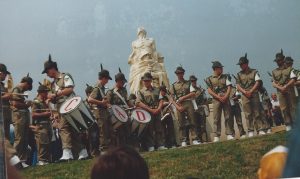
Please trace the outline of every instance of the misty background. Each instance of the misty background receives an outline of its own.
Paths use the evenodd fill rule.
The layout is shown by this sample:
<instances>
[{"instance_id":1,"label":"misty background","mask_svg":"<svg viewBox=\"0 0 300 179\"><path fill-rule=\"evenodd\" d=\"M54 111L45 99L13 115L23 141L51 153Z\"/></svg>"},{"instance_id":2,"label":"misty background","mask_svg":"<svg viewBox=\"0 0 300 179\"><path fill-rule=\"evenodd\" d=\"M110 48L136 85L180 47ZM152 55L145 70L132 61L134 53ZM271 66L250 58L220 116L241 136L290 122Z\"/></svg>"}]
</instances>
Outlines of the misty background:
<instances>
[{"instance_id":1,"label":"misty background","mask_svg":"<svg viewBox=\"0 0 300 179\"><path fill-rule=\"evenodd\" d=\"M128 58L131 52L131 42L136 39L137 28L141 26L145 27L148 37L153 37L156 42L157 51L165 57L165 65L169 78L172 83L176 80L174 70L180 63L186 70L186 79L192 74L198 76L198 82L205 87L203 80L212 73L211 61L217 59L223 63L225 73L236 74L239 70L238 59L247 52L251 67L259 70L265 85L270 93L275 91L271 85L270 77L266 74L277 66L274 62L275 54L282 48L286 56L293 56L295 68L299 68L300 48L300 0L294 0L228 0L224 1L214 0L154 0L150 1L144 0L124 0L120 1L110 0L12 0L0 0L0 63L6 64L13 77L16 85L29 71L34 80L34 87L30 97L36 95L38 81L42 81L46 76L41 74L44 62L48 59L49 52L57 63L60 71L72 74L76 86L75 90L79 95L84 96L85 83L92 85L96 83L101 62L114 78L119 66L128 79L129 71ZM111 81L107 87L112 87L115 81Z\"/></svg>"}]
</instances>

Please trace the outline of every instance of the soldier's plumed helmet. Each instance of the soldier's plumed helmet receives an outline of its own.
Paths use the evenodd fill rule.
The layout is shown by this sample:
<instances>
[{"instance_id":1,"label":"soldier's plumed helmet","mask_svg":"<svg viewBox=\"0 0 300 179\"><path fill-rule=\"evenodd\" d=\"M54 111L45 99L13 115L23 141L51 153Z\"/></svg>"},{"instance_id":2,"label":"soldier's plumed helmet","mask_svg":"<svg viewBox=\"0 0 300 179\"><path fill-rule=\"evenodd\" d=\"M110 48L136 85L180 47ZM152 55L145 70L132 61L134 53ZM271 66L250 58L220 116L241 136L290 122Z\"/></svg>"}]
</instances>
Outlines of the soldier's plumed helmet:
<instances>
[{"instance_id":1,"label":"soldier's plumed helmet","mask_svg":"<svg viewBox=\"0 0 300 179\"><path fill-rule=\"evenodd\" d=\"M48 60L44 62L44 71L43 69L42 74L47 73L48 70L54 68L57 70L58 70L57 63L53 61L52 62L51 54L49 54Z\"/></svg>"},{"instance_id":2,"label":"soldier's plumed helmet","mask_svg":"<svg viewBox=\"0 0 300 179\"><path fill-rule=\"evenodd\" d=\"M191 75L189 79L191 81L197 81L197 77L195 75Z\"/></svg>"},{"instance_id":3,"label":"soldier's plumed helmet","mask_svg":"<svg viewBox=\"0 0 300 179\"><path fill-rule=\"evenodd\" d=\"M294 60L290 57L289 56L284 58L286 59L284 60L286 64L293 64L293 62Z\"/></svg>"},{"instance_id":4,"label":"soldier's plumed helmet","mask_svg":"<svg viewBox=\"0 0 300 179\"><path fill-rule=\"evenodd\" d=\"M108 70L104 69L100 71L98 75L99 75L99 78L101 78L105 77L111 80L113 79L111 78Z\"/></svg>"},{"instance_id":5,"label":"soldier's plumed helmet","mask_svg":"<svg viewBox=\"0 0 300 179\"><path fill-rule=\"evenodd\" d=\"M10 74L9 70L8 72L7 69L6 65L2 64L0 64L0 72L7 73L5 74Z\"/></svg>"},{"instance_id":6,"label":"soldier's plumed helmet","mask_svg":"<svg viewBox=\"0 0 300 179\"><path fill-rule=\"evenodd\" d=\"M175 74L182 73L186 72L185 71L182 66L178 66L175 71Z\"/></svg>"},{"instance_id":7,"label":"soldier's plumed helmet","mask_svg":"<svg viewBox=\"0 0 300 179\"><path fill-rule=\"evenodd\" d=\"M154 77L150 74L152 73L147 72L142 76L141 80L146 81L154 79L152 78Z\"/></svg>"},{"instance_id":8,"label":"soldier's plumed helmet","mask_svg":"<svg viewBox=\"0 0 300 179\"><path fill-rule=\"evenodd\" d=\"M285 57L283 53L283 50L281 49L282 50L278 53L276 53L275 58L274 62L275 61L276 62L280 60L284 60Z\"/></svg>"},{"instance_id":9,"label":"soldier's plumed helmet","mask_svg":"<svg viewBox=\"0 0 300 179\"><path fill-rule=\"evenodd\" d=\"M248 57L247 59L247 54L246 52L245 56L240 57L239 62L238 61L237 65L248 64L249 62Z\"/></svg>"},{"instance_id":10,"label":"soldier's plumed helmet","mask_svg":"<svg viewBox=\"0 0 300 179\"><path fill-rule=\"evenodd\" d=\"M47 86L40 84L37 90L38 93L47 92L51 90L47 87Z\"/></svg>"},{"instance_id":11,"label":"soldier's plumed helmet","mask_svg":"<svg viewBox=\"0 0 300 179\"><path fill-rule=\"evenodd\" d=\"M212 63L212 67L213 69L216 68L220 68L225 67L218 61L213 61Z\"/></svg>"}]
</instances>

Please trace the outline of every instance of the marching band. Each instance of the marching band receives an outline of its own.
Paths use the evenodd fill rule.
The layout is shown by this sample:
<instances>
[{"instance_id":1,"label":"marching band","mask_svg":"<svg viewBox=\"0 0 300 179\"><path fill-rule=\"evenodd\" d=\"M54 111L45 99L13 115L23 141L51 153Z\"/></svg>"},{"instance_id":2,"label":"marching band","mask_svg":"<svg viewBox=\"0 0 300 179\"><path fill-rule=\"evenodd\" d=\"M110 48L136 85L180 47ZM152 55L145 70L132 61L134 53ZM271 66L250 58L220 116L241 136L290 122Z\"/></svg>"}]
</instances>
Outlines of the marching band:
<instances>
[{"instance_id":1,"label":"marching band","mask_svg":"<svg viewBox=\"0 0 300 179\"><path fill-rule=\"evenodd\" d=\"M115 86L107 91L105 86L109 80L113 80L108 70L101 67L96 85L86 87L86 99L81 98L74 93L75 84L71 74L60 72L57 63L53 61L50 55L48 60L44 64L44 69L42 73L53 79L52 83L46 80L38 85L37 95L32 101L27 99L26 91L32 91L33 80L29 74L21 79L20 83L13 87L9 84L5 85L3 81L9 77L10 73L4 64L0 64L1 94L1 107L4 120L5 142L6 152L11 164L23 169L31 164L32 158L28 151L37 149L37 165L44 165L54 162L63 162L76 159L83 160L100 155L109 148L122 145L129 145L141 151L165 150L169 148L184 147L190 145L197 145L209 142L206 124L210 109L209 103L212 107L213 124L213 135L212 142L220 142L221 130L221 115L224 113L226 140L238 139L233 126L235 118L241 139L258 135L264 135L271 132L271 126L285 124L287 132L292 128L295 117L295 109L300 81L300 72L293 68L293 58L285 57L282 50L274 56L278 67L271 74L273 87L278 91L269 97L258 71L250 68L247 54L241 57L237 64L242 70L236 75L223 73L224 66L218 61L213 61L212 68L212 75L206 78L207 91L212 97L211 101L206 95L206 90L197 84L197 77L192 74L188 80L184 78L185 70L181 65L174 70L178 80L172 84L169 90L163 83L159 88L152 86L153 75L149 72L143 73L140 81L144 86L135 94L129 94L125 86L127 80L121 70L115 76ZM242 122L242 110L247 122L247 133ZM10 127L11 123L13 127L14 139L10 138ZM233 86L232 75L236 81ZM33 132L34 136L30 138L30 132ZM30 145L34 140L34 146Z\"/></svg>"}]
</instances>

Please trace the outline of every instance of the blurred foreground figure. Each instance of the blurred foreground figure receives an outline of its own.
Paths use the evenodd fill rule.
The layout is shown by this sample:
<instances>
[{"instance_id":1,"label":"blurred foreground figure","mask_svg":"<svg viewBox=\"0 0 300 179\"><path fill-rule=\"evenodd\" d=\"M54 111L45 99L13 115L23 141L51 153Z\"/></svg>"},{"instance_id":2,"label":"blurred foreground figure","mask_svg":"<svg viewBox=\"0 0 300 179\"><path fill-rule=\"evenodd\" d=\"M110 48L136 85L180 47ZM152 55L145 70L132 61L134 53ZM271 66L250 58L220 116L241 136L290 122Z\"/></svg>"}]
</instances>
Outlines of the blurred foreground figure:
<instances>
[{"instance_id":1,"label":"blurred foreground figure","mask_svg":"<svg viewBox=\"0 0 300 179\"><path fill-rule=\"evenodd\" d=\"M300 137L299 139L300 133L300 125L299 121L300 115L300 103L298 102L296 109L295 122L293 128L289 137L287 145L289 149L289 153L287 159L285 168L282 177L286 178L295 177L299 177L300 175L300 152L299 154L300 148Z\"/></svg>"},{"instance_id":2,"label":"blurred foreground figure","mask_svg":"<svg viewBox=\"0 0 300 179\"><path fill-rule=\"evenodd\" d=\"M259 179L263 179L280 178L281 175L284 168L285 163L287 155L288 150L286 147L282 146L277 146L277 147L273 149L263 156L260 162L260 167L257 174Z\"/></svg>"},{"instance_id":3,"label":"blurred foreground figure","mask_svg":"<svg viewBox=\"0 0 300 179\"><path fill-rule=\"evenodd\" d=\"M139 153L132 148L122 146L124 147L118 147L111 150L108 150L105 154L100 156L96 161L92 169L91 174L91 179L105 178L106 179L115 179L119 178L126 179L149 179L149 174L148 167L146 163L143 158L139 155Z\"/></svg>"}]
</instances>

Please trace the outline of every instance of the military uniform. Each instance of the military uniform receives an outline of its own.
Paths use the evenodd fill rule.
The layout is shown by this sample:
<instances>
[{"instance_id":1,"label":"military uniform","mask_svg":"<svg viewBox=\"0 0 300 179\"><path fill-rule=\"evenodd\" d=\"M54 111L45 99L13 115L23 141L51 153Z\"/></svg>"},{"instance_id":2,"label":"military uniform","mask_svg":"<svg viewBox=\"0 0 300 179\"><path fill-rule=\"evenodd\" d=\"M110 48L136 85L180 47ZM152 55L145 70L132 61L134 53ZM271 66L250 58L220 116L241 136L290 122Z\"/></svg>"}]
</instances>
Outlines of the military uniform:
<instances>
[{"instance_id":1,"label":"military uniform","mask_svg":"<svg viewBox=\"0 0 300 179\"><path fill-rule=\"evenodd\" d=\"M172 106L165 106L162 111L162 118L164 118L161 123L164 130L165 139L165 143L167 147L174 147L177 145L175 135L174 121L173 117L174 117ZM167 96L165 95L160 98L164 103L169 104L169 100ZM161 86L160 90L166 90L165 86ZM168 107L167 109L165 108Z\"/></svg>"},{"instance_id":2,"label":"military uniform","mask_svg":"<svg viewBox=\"0 0 300 179\"><path fill-rule=\"evenodd\" d=\"M38 160L41 161L49 162L50 160L50 145L52 137L52 125L50 121L50 117L40 117L33 120L33 125L37 126L35 133L35 137L38 153ZM34 99L32 106L32 112L37 113L47 112L45 111L49 110L49 108L47 104L40 98L38 97Z\"/></svg>"},{"instance_id":3,"label":"military uniform","mask_svg":"<svg viewBox=\"0 0 300 179\"><path fill-rule=\"evenodd\" d=\"M209 108L207 106L207 99L204 88L198 87L194 87L196 91L196 98L195 98L198 109L195 111L196 123L197 123L196 128L197 135L200 140L200 142L208 142L208 137L206 127L206 112L205 108Z\"/></svg>"},{"instance_id":4,"label":"military uniform","mask_svg":"<svg viewBox=\"0 0 300 179\"><path fill-rule=\"evenodd\" d=\"M241 93L237 92L236 88L232 88L231 94L230 96L231 112L233 117L235 118L236 122L237 125L239 130L240 136L244 136L246 133L243 126L242 120L241 109L239 101L237 97L241 95L239 94Z\"/></svg>"},{"instance_id":5,"label":"military uniform","mask_svg":"<svg viewBox=\"0 0 300 179\"><path fill-rule=\"evenodd\" d=\"M8 157L9 158L13 157L16 153L16 151L10 143L10 125L12 122L12 112L11 112L9 100L3 100L2 98L2 103L0 103L1 104L0 107L2 110L3 114L4 126L5 142L5 146L7 151ZM0 82L0 86L1 90L0 91L3 92L7 92L7 90L5 87L3 82Z\"/></svg>"},{"instance_id":6,"label":"military uniform","mask_svg":"<svg viewBox=\"0 0 300 179\"><path fill-rule=\"evenodd\" d=\"M100 136L99 140L101 147L99 148L105 149L110 146L112 145L112 141L113 133L112 124L109 118L110 115L108 110L107 107L105 107L98 105L100 106L96 106L97 110L97 113L95 113L95 117L97 121L99 128ZM99 83L95 85L93 90L90 95L91 98L101 101L104 99L102 98L106 98L105 94L105 87Z\"/></svg>"},{"instance_id":7,"label":"military uniform","mask_svg":"<svg viewBox=\"0 0 300 179\"><path fill-rule=\"evenodd\" d=\"M225 122L226 131L226 135L232 135L234 134L234 130L233 125L234 124L231 113L231 109L229 100L228 99L225 103L221 103L218 99L213 98L212 102L213 106L213 110L214 128L214 132L216 136L216 137L220 137L221 133L221 117L222 111L223 109ZM219 95L223 95L227 92L228 86L232 86L230 79L227 74L222 74L218 76L214 74L212 75L206 79L206 83L211 90L215 93Z\"/></svg>"},{"instance_id":8,"label":"military uniform","mask_svg":"<svg viewBox=\"0 0 300 179\"><path fill-rule=\"evenodd\" d=\"M180 141L182 146L185 146L187 143L189 138L188 134L190 133L191 139L192 137L193 144L199 144L198 142L198 138L196 134L196 121L194 113L194 109L192 101L191 100L193 99L186 99L183 101L181 101L179 105L185 110L181 112L177 110L177 114L179 125L179 135ZM195 90L191 85L190 81L188 81L183 79L177 81L172 84L170 91L173 96L174 96L175 100L177 100L190 94L195 92ZM183 74L184 76L185 70L180 66L176 68L175 73L179 78L179 76L177 75Z\"/></svg>"},{"instance_id":9,"label":"military uniform","mask_svg":"<svg viewBox=\"0 0 300 179\"><path fill-rule=\"evenodd\" d=\"M293 105L295 98L295 94L294 89L295 88L291 87L286 91L288 92L282 93L281 91L277 90L277 94L279 99L280 105L280 106L284 119L286 125L292 125L295 111L295 106L293 106ZM291 67L287 68L281 67L279 67L272 71L273 80L278 84L281 86L283 86L287 84L291 79L296 78L296 77Z\"/></svg>"},{"instance_id":10,"label":"military uniform","mask_svg":"<svg viewBox=\"0 0 300 179\"><path fill-rule=\"evenodd\" d=\"M21 108L14 106L12 106L12 112L15 138L14 143L14 147L17 153L17 155L20 159L21 161L25 161L27 160L28 146L29 125L30 121L30 114L28 108ZM14 101L25 105L25 97L20 95L15 95L18 94L22 94L25 92L24 91L20 86L16 86L11 92L16 94L12 96L11 101Z\"/></svg>"},{"instance_id":11,"label":"military uniform","mask_svg":"<svg viewBox=\"0 0 300 179\"><path fill-rule=\"evenodd\" d=\"M142 141L148 149L156 145L158 147L164 146L164 142L165 143L163 130L161 122L161 115L159 114L155 115L150 113L151 117L151 121L150 121L142 138ZM136 104L140 103L141 102L153 109L156 109L159 105L159 101L160 91L158 88L154 87L148 89L144 87L138 92L137 97Z\"/></svg>"},{"instance_id":12,"label":"military uniform","mask_svg":"<svg viewBox=\"0 0 300 179\"><path fill-rule=\"evenodd\" d=\"M263 109L261 103L259 93L257 88L252 94L251 98L246 97L243 93L242 97L242 101L243 109L245 116L246 119L248 123L248 132L251 132L249 136L252 137L253 132L254 128L262 134L263 132L264 134L265 125L265 121L262 115L261 116L261 112ZM248 69L244 71L240 71L237 75L237 79L236 83L242 88L247 91L251 90L254 86L257 81L261 81L260 77L257 70L249 68ZM246 55L245 57L241 57L238 64L236 65L242 65L246 63L248 64L249 62Z\"/></svg>"},{"instance_id":13,"label":"military uniform","mask_svg":"<svg viewBox=\"0 0 300 179\"><path fill-rule=\"evenodd\" d=\"M88 130L88 141L87 148L89 151L90 155L94 157L99 155L100 154L99 145L100 147L99 138L99 128L97 123L94 123ZM91 111L93 115L93 116L97 116L98 113L97 106L94 105L89 103L87 98L85 102L87 106L88 106ZM88 85L85 91L87 96L88 98L93 90L93 87Z\"/></svg>"},{"instance_id":14,"label":"military uniform","mask_svg":"<svg viewBox=\"0 0 300 179\"><path fill-rule=\"evenodd\" d=\"M62 143L62 148L65 149L74 149L75 151L79 151L83 149L84 149L84 145L83 145L79 135L68 122L62 115L60 115L59 126L59 133L61 137ZM64 89L68 87L74 87L74 82L70 74L66 73L61 73L59 77L53 81L52 86L52 91L55 95L58 91ZM55 99L55 106L58 111L63 103L68 99L76 95L73 93L68 96L61 96Z\"/></svg>"},{"instance_id":15,"label":"military uniform","mask_svg":"<svg viewBox=\"0 0 300 179\"><path fill-rule=\"evenodd\" d=\"M128 107L127 105L128 99L128 95L127 91L125 87L123 87L119 89L115 87L114 88L108 91L106 97L107 95L107 99L111 105L116 105L122 108L124 108ZM117 145L124 145L127 143L130 131L130 120L128 120L128 122L122 125L117 129L114 131L115 135L115 139L114 144ZM117 95L119 94L123 99L123 100ZM126 102L126 104L123 103Z\"/></svg>"}]
</instances>

